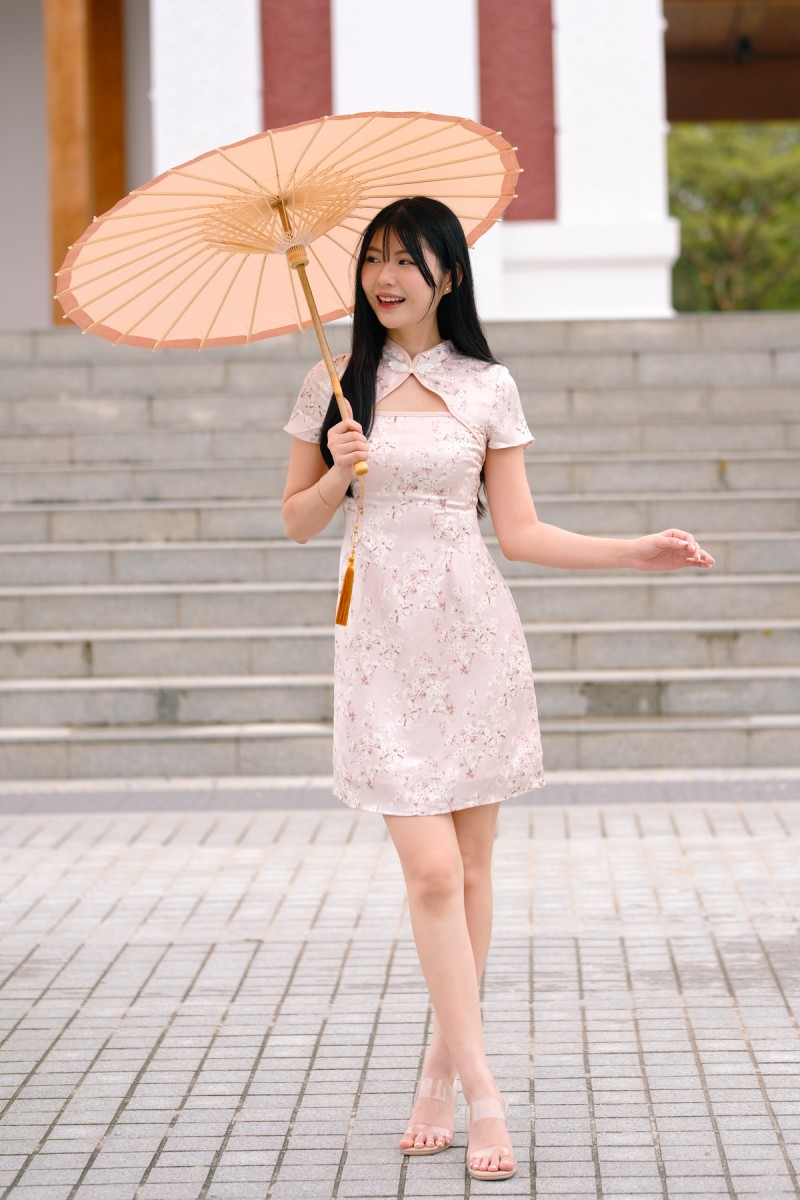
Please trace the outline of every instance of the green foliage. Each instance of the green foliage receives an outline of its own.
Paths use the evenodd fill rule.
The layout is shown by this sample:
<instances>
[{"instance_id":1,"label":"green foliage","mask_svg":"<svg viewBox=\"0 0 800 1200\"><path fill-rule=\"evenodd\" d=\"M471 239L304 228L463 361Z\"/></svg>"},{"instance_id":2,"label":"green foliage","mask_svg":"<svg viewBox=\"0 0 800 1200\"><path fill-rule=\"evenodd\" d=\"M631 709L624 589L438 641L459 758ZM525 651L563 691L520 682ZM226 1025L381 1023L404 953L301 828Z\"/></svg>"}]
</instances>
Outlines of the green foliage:
<instances>
[{"instance_id":1,"label":"green foliage","mask_svg":"<svg viewBox=\"0 0 800 1200\"><path fill-rule=\"evenodd\" d=\"M681 223L681 254L673 273L673 302L677 311L800 310L800 125L789 123L744 124L723 122L711 124L673 124L668 143L671 212Z\"/></svg>"}]
</instances>

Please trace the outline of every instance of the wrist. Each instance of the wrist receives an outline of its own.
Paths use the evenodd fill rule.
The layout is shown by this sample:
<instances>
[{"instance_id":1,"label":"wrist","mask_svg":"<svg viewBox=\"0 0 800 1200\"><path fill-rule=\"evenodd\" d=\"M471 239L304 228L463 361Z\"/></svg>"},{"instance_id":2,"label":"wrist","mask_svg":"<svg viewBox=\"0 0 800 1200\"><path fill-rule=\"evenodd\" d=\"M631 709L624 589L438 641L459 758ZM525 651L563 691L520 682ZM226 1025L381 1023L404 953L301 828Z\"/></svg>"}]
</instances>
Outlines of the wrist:
<instances>
[{"instance_id":1,"label":"wrist","mask_svg":"<svg viewBox=\"0 0 800 1200\"><path fill-rule=\"evenodd\" d=\"M617 554L617 561L615 565L621 568L630 568L636 566L635 539L625 539L619 541L619 548Z\"/></svg>"},{"instance_id":2,"label":"wrist","mask_svg":"<svg viewBox=\"0 0 800 1200\"><path fill-rule=\"evenodd\" d=\"M334 464L329 470L328 474L337 481L338 486L346 490L353 478L353 472L351 468L347 467L341 467L334 463Z\"/></svg>"}]
</instances>

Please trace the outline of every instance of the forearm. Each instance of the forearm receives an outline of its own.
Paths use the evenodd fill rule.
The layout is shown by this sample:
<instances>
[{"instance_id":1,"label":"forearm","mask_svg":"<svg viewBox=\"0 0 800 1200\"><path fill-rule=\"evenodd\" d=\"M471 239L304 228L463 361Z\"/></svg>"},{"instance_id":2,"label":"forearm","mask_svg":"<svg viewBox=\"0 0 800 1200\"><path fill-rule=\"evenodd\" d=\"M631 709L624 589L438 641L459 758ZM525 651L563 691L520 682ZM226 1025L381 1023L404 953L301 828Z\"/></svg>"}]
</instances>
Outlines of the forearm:
<instances>
[{"instance_id":1,"label":"forearm","mask_svg":"<svg viewBox=\"0 0 800 1200\"><path fill-rule=\"evenodd\" d=\"M502 548L506 557L512 560L565 569L604 569L631 567L631 540L585 536L536 520L516 533L511 544Z\"/></svg>"},{"instance_id":2,"label":"forearm","mask_svg":"<svg viewBox=\"0 0 800 1200\"><path fill-rule=\"evenodd\" d=\"M288 537L299 543L304 543L321 532L327 527L341 504L352 479L351 472L342 472L334 465L317 483L306 489L295 493L283 501L282 510L285 530Z\"/></svg>"}]
</instances>

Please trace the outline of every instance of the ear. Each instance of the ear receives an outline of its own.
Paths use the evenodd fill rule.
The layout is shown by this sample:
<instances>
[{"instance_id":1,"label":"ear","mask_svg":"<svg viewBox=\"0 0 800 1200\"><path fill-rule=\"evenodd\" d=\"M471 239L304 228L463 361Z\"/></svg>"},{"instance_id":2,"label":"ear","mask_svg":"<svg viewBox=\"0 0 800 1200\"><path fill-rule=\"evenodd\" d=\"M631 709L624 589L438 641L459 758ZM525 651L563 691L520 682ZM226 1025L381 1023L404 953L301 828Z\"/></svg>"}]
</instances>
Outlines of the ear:
<instances>
[{"instance_id":1,"label":"ear","mask_svg":"<svg viewBox=\"0 0 800 1200\"><path fill-rule=\"evenodd\" d=\"M456 286L460 286L463 278L463 271L460 265L456 264L456 277L457 281ZM444 286L443 292L446 294L452 291L452 273L450 273Z\"/></svg>"}]
</instances>

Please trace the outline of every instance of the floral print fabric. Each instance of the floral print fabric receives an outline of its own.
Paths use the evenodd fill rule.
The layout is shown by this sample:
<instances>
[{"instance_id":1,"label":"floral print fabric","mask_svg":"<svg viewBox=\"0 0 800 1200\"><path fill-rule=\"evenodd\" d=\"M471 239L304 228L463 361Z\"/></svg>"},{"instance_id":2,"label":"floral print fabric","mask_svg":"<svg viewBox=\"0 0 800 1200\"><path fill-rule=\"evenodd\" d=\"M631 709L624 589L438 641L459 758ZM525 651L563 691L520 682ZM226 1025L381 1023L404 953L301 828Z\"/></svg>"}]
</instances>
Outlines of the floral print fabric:
<instances>
[{"instance_id":1,"label":"floral print fabric","mask_svg":"<svg viewBox=\"0 0 800 1200\"><path fill-rule=\"evenodd\" d=\"M448 411L376 412L370 439L369 465L348 626L335 626L333 791L349 807L399 815L437 814L496 801L542 786L542 759L532 670L521 622L509 588L484 543L475 511L485 450L532 442L514 382L506 368L462 356L446 341L411 360L399 346L387 341L377 376L376 403L382 400L411 374L444 401ZM309 371L285 431L316 443L332 389L322 362ZM357 501L344 497L345 532L340 557L340 585L348 559ZM341 375L348 356L334 360Z\"/></svg>"}]
</instances>

